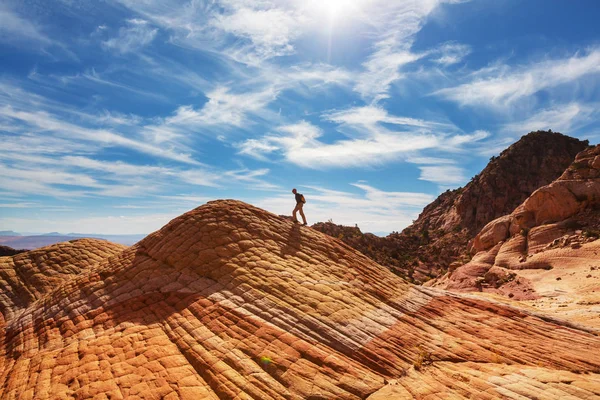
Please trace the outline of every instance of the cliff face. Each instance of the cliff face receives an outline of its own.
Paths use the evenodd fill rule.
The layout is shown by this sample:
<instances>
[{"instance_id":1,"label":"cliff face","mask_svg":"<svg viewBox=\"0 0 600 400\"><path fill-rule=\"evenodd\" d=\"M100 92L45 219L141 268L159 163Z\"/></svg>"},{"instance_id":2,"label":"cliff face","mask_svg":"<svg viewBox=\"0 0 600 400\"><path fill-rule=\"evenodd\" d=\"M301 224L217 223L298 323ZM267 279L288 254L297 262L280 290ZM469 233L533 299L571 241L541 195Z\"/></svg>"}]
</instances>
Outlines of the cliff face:
<instances>
[{"instance_id":1,"label":"cliff face","mask_svg":"<svg viewBox=\"0 0 600 400\"><path fill-rule=\"evenodd\" d=\"M472 179L465 187L443 193L433 202L426 207L413 224L400 233L393 233L382 241L366 238L363 242L354 240L358 249L402 276L421 282L444 273L451 264L468 260L467 247L470 240L489 222L496 218L509 213L538 188L548 184L559 177L573 161L576 155L588 145L588 141L582 141L557 133L539 131L529 133L505 150L497 157L493 157L483 171ZM328 230L336 234L335 230L329 226Z\"/></svg>"},{"instance_id":2,"label":"cliff face","mask_svg":"<svg viewBox=\"0 0 600 400\"><path fill-rule=\"evenodd\" d=\"M498 157L494 157L481 173L476 176L463 189L459 189L442 196L431 205L427 206L411 228L418 230L424 229L449 231L458 227L466 229L469 235L474 235L490 221L510 212L538 188L548 184L558 178L573 161L578 153L585 149L589 143L557 133L539 131L529 133L501 153Z\"/></svg>"},{"instance_id":3,"label":"cliff face","mask_svg":"<svg viewBox=\"0 0 600 400\"><path fill-rule=\"evenodd\" d=\"M592 398L600 395L600 354L589 349L600 348L600 338L587 329L549 320L532 312L410 284L338 240L236 200L209 203L179 217L133 246L118 252L89 243L90 251L68 247L2 258L1 294L20 286L20 292L1 298L0 398L94 398L279 399L365 399L434 397L440 393L455 398L543 397L549 390L558 398ZM59 277L44 269L44 265L60 265ZM83 262L73 255L88 254Z\"/></svg>"},{"instance_id":4,"label":"cliff face","mask_svg":"<svg viewBox=\"0 0 600 400\"><path fill-rule=\"evenodd\" d=\"M486 225L476 236L471 247L471 252L476 254L470 262L451 270L448 274L428 284L456 291L473 291L501 295L520 300L537 308L558 314L565 318L600 327L600 315L598 307L600 303L600 223L600 145L583 150L557 180L535 191L511 213L496 219Z\"/></svg>"}]
</instances>

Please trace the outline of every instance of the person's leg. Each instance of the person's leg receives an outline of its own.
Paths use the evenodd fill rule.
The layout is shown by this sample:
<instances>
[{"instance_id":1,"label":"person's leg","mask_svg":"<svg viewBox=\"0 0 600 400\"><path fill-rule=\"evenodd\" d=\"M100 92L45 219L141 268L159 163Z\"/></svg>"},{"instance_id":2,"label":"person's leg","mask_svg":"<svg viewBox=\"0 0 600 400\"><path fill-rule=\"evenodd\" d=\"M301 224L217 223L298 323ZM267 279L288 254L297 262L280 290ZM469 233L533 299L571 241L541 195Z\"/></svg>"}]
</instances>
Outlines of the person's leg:
<instances>
[{"instance_id":1,"label":"person's leg","mask_svg":"<svg viewBox=\"0 0 600 400\"><path fill-rule=\"evenodd\" d=\"M299 209L299 204L297 204L293 211L293 219L296 223L297 221L298 223L297 216L296 214Z\"/></svg>"},{"instance_id":2,"label":"person's leg","mask_svg":"<svg viewBox=\"0 0 600 400\"><path fill-rule=\"evenodd\" d=\"M303 211L303 204L299 204L299 211L301 216L303 220L304 225L308 225L307 224L306 218Z\"/></svg>"}]
</instances>

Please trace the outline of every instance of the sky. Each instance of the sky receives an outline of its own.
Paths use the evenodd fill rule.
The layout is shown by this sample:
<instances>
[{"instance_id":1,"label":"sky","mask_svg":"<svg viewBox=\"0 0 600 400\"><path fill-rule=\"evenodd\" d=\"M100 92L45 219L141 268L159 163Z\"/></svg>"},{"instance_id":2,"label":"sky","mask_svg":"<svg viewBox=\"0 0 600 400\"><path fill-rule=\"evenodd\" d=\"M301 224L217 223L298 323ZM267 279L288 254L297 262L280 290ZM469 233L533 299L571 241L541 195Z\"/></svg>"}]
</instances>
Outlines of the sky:
<instances>
[{"instance_id":1,"label":"sky","mask_svg":"<svg viewBox=\"0 0 600 400\"><path fill-rule=\"evenodd\" d=\"M329 220L379 234L403 230L439 193L465 185L494 156L531 130L550 129L597 143L600 136L599 110L600 94L600 4L595 0L444 0L0 0L0 231L117 234L151 233L182 213L215 199L238 199L280 214L290 214L295 204L291 188L297 188L307 199L305 210L309 223Z\"/></svg>"}]
</instances>

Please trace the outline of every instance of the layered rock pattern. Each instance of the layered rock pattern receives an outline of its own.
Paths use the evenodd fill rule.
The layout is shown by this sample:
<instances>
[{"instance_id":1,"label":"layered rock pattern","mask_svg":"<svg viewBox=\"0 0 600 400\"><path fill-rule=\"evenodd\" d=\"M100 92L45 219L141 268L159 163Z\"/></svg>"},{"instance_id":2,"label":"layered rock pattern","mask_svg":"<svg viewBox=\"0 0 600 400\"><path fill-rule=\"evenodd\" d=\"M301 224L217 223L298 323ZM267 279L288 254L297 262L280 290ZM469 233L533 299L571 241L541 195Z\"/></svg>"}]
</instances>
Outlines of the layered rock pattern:
<instances>
[{"instance_id":1,"label":"layered rock pattern","mask_svg":"<svg viewBox=\"0 0 600 400\"><path fill-rule=\"evenodd\" d=\"M577 322L600 328L600 240L600 178L600 145L586 149L578 154L572 165L554 182L537 190L511 213L488 223L475 238L472 247L472 252L477 253L470 262L451 271L446 276L428 284L456 291L478 291L497 294L518 300Z\"/></svg>"},{"instance_id":2,"label":"layered rock pattern","mask_svg":"<svg viewBox=\"0 0 600 400\"><path fill-rule=\"evenodd\" d=\"M579 398L599 397L600 354L589 349L600 348L600 338L591 330L548 319L531 312L485 300L411 285L338 240L238 201L221 201L209 203L177 218L141 242L63 280L31 302L17 294L9 298L18 312L3 311L0 398L65 398L313 399L424 398L448 393L458 398L500 398L551 393ZM2 292L12 289L2 280Z\"/></svg>"},{"instance_id":3,"label":"layered rock pattern","mask_svg":"<svg viewBox=\"0 0 600 400\"><path fill-rule=\"evenodd\" d=\"M0 311L8 320L37 301L42 299L62 283L85 271L110 256L120 253L127 247L102 240L90 239L80 239L53 245L36 250L20 253L12 257L0 257L0 281L3 289L0 293Z\"/></svg>"}]
</instances>

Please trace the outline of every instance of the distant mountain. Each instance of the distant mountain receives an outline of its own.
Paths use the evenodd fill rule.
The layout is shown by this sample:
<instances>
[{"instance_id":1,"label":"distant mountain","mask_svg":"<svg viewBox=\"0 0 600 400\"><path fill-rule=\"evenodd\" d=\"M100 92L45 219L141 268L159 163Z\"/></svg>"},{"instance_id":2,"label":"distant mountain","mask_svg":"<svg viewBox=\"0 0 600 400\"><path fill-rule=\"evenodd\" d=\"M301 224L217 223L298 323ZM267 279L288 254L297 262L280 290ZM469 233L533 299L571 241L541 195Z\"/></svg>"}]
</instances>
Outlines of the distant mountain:
<instances>
[{"instance_id":1,"label":"distant mountain","mask_svg":"<svg viewBox=\"0 0 600 400\"><path fill-rule=\"evenodd\" d=\"M341 238L351 246L355 243L362 243L357 249L368 255L378 262L389 267L395 272L419 283L443 274L453 262L463 263L468 261L467 247L470 240L490 221L511 212L534 191L558 178L573 161L578 153L586 148L589 143L562 134L549 131L537 131L527 134L496 157L491 158L489 164L464 187L445 192L425 208L414 223L401 232L388 235L383 241L366 238L366 242ZM315 226L319 230L339 237L339 233L330 226L325 230Z\"/></svg>"},{"instance_id":2,"label":"distant mountain","mask_svg":"<svg viewBox=\"0 0 600 400\"><path fill-rule=\"evenodd\" d=\"M0 231L0 236L20 236L22 235L18 233L13 231L7 230L9 231Z\"/></svg>"}]
</instances>

